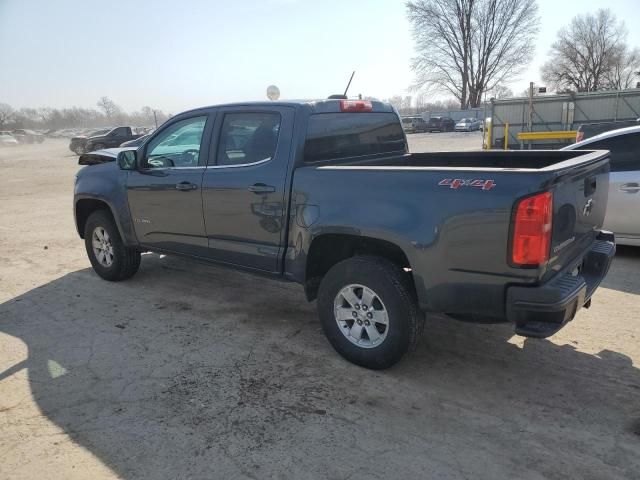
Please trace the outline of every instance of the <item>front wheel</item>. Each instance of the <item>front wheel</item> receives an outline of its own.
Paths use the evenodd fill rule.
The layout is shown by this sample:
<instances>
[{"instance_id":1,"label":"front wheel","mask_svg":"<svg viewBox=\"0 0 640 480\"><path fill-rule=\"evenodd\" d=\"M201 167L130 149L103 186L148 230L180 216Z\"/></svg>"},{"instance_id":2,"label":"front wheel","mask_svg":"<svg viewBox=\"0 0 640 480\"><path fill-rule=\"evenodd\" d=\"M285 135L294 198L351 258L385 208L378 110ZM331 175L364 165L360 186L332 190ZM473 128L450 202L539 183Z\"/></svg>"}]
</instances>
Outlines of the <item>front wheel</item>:
<instances>
[{"instance_id":1,"label":"front wheel","mask_svg":"<svg viewBox=\"0 0 640 480\"><path fill-rule=\"evenodd\" d=\"M383 258L368 256L361 256L345 260L332 267L322 280L318 294L318 310L323 329L330 343L338 353L351 362L369 369L382 369L390 367L399 361L406 352L416 344L424 325L424 316L418 307L408 275L398 266Z\"/></svg>"},{"instance_id":2,"label":"front wheel","mask_svg":"<svg viewBox=\"0 0 640 480\"><path fill-rule=\"evenodd\" d=\"M84 237L86 250L94 271L105 280L116 281L128 279L136 273L140 265L141 255L138 250L125 246L113 219L109 212L105 210L99 210L92 213L86 221Z\"/></svg>"}]
</instances>

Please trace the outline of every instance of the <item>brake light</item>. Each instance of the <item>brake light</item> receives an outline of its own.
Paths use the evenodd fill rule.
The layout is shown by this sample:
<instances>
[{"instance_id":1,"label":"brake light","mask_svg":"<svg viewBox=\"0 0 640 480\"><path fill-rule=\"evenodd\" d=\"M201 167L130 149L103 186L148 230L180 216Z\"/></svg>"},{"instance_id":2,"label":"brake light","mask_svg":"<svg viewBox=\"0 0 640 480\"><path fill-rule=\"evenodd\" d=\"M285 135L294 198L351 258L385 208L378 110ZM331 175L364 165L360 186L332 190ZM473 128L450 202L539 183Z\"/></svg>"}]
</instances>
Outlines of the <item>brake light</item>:
<instances>
[{"instance_id":1,"label":"brake light","mask_svg":"<svg viewBox=\"0 0 640 480\"><path fill-rule=\"evenodd\" d=\"M576 134L576 143L582 141L584 138L584 132L580 131L579 130Z\"/></svg>"},{"instance_id":2,"label":"brake light","mask_svg":"<svg viewBox=\"0 0 640 480\"><path fill-rule=\"evenodd\" d=\"M512 250L512 263L521 266L536 266L542 264L548 260L551 240L553 208L553 200L551 192L545 192L522 200L517 204L514 222Z\"/></svg>"},{"instance_id":3,"label":"brake light","mask_svg":"<svg viewBox=\"0 0 640 480\"><path fill-rule=\"evenodd\" d=\"M340 100L340 108L341 112L371 112L373 108L371 101L359 100Z\"/></svg>"}]
</instances>

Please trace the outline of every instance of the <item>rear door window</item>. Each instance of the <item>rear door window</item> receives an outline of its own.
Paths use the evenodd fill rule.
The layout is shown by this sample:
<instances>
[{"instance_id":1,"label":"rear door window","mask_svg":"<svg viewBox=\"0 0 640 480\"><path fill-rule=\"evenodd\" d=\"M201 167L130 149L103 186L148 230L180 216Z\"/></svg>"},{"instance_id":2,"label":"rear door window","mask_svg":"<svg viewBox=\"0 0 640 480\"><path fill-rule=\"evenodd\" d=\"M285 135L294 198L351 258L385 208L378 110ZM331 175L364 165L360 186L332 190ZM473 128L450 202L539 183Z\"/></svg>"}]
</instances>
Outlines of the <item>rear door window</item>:
<instances>
[{"instance_id":1,"label":"rear door window","mask_svg":"<svg viewBox=\"0 0 640 480\"><path fill-rule=\"evenodd\" d=\"M217 165L221 166L244 165L272 159L275 154L280 130L281 116L277 113L248 112L246 113L229 113L225 115L221 130L217 156Z\"/></svg>"},{"instance_id":2,"label":"rear door window","mask_svg":"<svg viewBox=\"0 0 640 480\"><path fill-rule=\"evenodd\" d=\"M405 153L405 137L398 116L393 113L325 113L312 115L309 120L304 154L305 162L312 163L314 162L388 153Z\"/></svg>"},{"instance_id":3,"label":"rear door window","mask_svg":"<svg viewBox=\"0 0 640 480\"><path fill-rule=\"evenodd\" d=\"M590 143L580 148L582 150L594 150L598 149L607 150L611 152L610 158L611 172L632 171L636 171L640 170L640 133L621 135Z\"/></svg>"}]
</instances>

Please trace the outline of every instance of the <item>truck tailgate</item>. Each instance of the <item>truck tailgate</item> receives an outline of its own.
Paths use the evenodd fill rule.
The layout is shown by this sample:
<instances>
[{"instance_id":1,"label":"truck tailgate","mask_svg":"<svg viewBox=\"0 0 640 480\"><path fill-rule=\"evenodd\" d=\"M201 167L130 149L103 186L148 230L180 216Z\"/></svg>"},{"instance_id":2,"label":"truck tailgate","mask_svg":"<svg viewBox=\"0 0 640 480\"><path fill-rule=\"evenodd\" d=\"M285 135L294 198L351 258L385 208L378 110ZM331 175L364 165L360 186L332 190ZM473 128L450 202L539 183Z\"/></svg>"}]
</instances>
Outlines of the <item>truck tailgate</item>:
<instances>
[{"instance_id":1,"label":"truck tailgate","mask_svg":"<svg viewBox=\"0 0 640 480\"><path fill-rule=\"evenodd\" d=\"M609 176L608 152L603 152L591 161L558 170L552 181L553 203L554 212L552 230L551 248L548 269L543 276L547 278L563 268L568 267L572 268L596 237L603 224L607 205Z\"/></svg>"}]
</instances>

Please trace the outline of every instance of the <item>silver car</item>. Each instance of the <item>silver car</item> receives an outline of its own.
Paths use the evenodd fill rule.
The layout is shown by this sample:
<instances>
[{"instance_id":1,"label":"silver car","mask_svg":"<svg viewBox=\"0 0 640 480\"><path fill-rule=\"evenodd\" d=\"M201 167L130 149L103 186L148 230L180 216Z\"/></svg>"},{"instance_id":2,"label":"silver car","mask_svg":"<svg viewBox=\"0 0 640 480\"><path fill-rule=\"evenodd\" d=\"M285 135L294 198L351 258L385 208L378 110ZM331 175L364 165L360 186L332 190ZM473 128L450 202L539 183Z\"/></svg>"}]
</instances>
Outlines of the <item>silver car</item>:
<instances>
[{"instance_id":1,"label":"silver car","mask_svg":"<svg viewBox=\"0 0 640 480\"><path fill-rule=\"evenodd\" d=\"M478 119L474 118L464 118L458 122L455 126L455 131L469 131L479 130L481 127L482 121Z\"/></svg>"},{"instance_id":2,"label":"silver car","mask_svg":"<svg viewBox=\"0 0 640 480\"><path fill-rule=\"evenodd\" d=\"M640 246L640 126L632 126L603 133L564 148L562 150L609 150L611 154L610 159L611 170L609 182L609 192L607 209L604 224L605 229L613 231L616 236L616 244Z\"/></svg>"}]
</instances>

